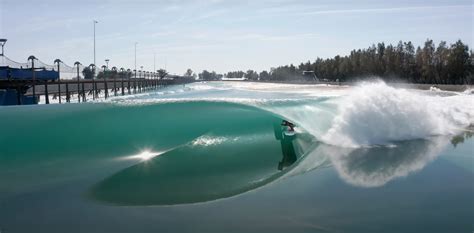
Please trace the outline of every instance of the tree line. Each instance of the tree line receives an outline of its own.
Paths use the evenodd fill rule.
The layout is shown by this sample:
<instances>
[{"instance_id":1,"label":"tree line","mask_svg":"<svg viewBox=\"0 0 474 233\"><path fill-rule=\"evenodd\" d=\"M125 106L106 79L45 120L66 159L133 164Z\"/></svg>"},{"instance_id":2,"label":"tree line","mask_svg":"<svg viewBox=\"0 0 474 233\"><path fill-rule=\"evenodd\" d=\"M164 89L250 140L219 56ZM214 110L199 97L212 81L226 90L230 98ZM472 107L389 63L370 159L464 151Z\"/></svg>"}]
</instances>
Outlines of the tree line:
<instances>
[{"instance_id":1,"label":"tree line","mask_svg":"<svg viewBox=\"0 0 474 233\"><path fill-rule=\"evenodd\" d=\"M423 47L415 47L410 41L406 42L401 41L396 45L382 43L374 44L368 48L364 49L352 50L348 56L337 56L333 58L323 59L318 57L315 61L302 63L297 66L293 64L272 68L268 71L257 72L253 70L243 71L234 71L223 74L205 70L197 76L202 80L219 80L223 78L244 79L252 81L279 81L283 82L302 81L313 81L314 75L320 81L357 81L376 76L386 81L402 81L416 83L445 84L474 84L474 54L461 40L449 45L443 40L436 46L432 40L428 38Z\"/></svg>"},{"instance_id":2,"label":"tree line","mask_svg":"<svg viewBox=\"0 0 474 233\"><path fill-rule=\"evenodd\" d=\"M88 66L83 69L82 72L84 79L102 79L127 78L131 78L135 76L135 74L137 78L150 78L154 77L162 79L169 74L165 69L160 69L155 72L148 72L138 71L127 69L122 68L119 70L115 67L109 70L104 65L102 68L103 70L98 71L97 76L94 77L96 70L94 67Z\"/></svg>"}]
</instances>

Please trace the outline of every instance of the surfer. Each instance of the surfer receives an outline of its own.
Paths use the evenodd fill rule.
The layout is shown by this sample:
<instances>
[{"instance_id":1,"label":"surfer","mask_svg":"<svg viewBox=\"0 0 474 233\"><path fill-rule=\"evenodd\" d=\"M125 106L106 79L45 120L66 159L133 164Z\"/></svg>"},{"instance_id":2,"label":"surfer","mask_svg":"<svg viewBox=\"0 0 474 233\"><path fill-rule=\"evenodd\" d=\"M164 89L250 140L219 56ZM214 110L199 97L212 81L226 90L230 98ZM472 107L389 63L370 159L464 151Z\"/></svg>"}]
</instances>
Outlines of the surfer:
<instances>
[{"instance_id":1,"label":"surfer","mask_svg":"<svg viewBox=\"0 0 474 233\"><path fill-rule=\"evenodd\" d=\"M292 123L286 120L283 120L281 124L282 126L286 126L290 128L289 129L288 131L293 132L294 130L294 126L296 126Z\"/></svg>"},{"instance_id":2,"label":"surfer","mask_svg":"<svg viewBox=\"0 0 474 233\"><path fill-rule=\"evenodd\" d=\"M283 170L287 167L291 166L297 159L293 143L295 133L294 129L295 125L287 120L283 120L280 126L284 126L288 128L285 130L280 138L281 145L283 158L282 159L278 164L278 170ZM281 135L282 131L280 131Z\"/></svg>"}]
</instances>

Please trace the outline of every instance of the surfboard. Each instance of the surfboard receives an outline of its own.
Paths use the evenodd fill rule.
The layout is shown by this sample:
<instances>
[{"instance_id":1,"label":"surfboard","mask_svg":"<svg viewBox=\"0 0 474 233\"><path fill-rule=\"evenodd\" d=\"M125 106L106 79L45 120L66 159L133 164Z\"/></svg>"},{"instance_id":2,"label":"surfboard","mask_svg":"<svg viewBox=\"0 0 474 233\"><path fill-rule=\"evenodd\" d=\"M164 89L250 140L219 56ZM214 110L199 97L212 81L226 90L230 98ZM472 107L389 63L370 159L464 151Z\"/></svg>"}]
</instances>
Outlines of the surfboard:
<instances>
[{"instance_id":1,"label":"surfboard","mask_svg":"<svg viewBox=\"0 0 474 233\"><path fill-rule=\"evenodd\" d=\"M287 136L294 136L295 135L295 131L291 131L288 130L284 131L284 135Z\"/></svg>"}]
</instances>

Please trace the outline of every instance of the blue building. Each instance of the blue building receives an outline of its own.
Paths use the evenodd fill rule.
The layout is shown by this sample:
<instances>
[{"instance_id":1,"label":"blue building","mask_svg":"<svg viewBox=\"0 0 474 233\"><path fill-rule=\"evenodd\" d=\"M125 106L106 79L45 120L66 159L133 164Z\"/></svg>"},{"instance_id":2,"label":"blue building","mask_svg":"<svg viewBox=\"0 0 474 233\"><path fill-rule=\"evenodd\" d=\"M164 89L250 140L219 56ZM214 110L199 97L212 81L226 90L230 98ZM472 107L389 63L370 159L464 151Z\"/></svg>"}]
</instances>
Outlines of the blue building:
<instances>
[{"instance_id":1,"label":"blue building","mask_svg":"<svg viewBox=\"0 0 474 233\"><path fill-rule=\"evenodd\" d=\"M47 70L43 68L37 68L33 69L29 68L14 68L7 66L0 66L0 105L13 105L38 104L38 96L27 96L25 95L29 88L30 88L34 85L46 84L51 81L58 80L59 78L59 72L52 70Z\"/></svg>"}]
</instances>

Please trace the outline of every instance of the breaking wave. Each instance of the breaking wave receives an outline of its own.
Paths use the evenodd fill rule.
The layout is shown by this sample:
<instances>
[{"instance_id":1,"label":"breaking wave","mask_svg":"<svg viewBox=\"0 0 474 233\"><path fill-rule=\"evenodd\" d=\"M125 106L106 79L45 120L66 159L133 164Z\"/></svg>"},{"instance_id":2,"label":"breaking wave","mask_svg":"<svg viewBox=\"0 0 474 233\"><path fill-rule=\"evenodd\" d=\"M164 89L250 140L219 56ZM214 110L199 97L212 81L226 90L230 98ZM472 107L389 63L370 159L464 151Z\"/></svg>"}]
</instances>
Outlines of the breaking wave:
<instances>
[{"instance_id":1,"label":"breaking wave","mask_svg":"<svg viewBox=\"0 0 474 233\"><path fill-rule=\"evenodd\" d=\"M424 139L434 136L457 134L474 123L474 97L471 90L463 92L446 92L433 88L428 91L414 90L392 87L381 81L360 84L353 88L337 86L322 86L255 83L251 85L247 83L198 83L179 89L170 90L147 95L143 98L129 97L113 99L111 102L121 105L148 105L168 103L197 102L229 103L253 106L259 108L295 122L298 130L309 132L319 141L332 145L352 148L382 145L391 145L395 142L416 139ZM173 93L169 95L163 94L164 92Z\"/></svg>"},{"instance_id":2,"label":"breaking wave","mask_svg":"<svg viewBox=\"0 0 474 233\"><path fill-rule=\"evenodd\" d=\"M447 135L455 135L474 122L474 98L469 95L458 95L446 97L427 95L419 91L393 88L380 81L376 83L365 83L355 88L341 100L338 106L338 112L328 131L321 136L322 141L329 144L345 147L355 147L377 145L390 145L392 142L428 138L432 136Z\"/></svg>"}]
</instances>

